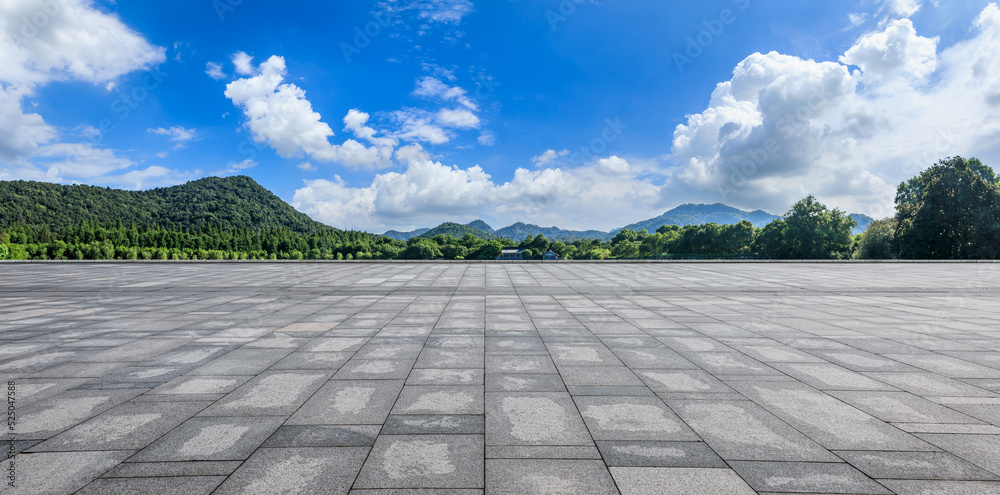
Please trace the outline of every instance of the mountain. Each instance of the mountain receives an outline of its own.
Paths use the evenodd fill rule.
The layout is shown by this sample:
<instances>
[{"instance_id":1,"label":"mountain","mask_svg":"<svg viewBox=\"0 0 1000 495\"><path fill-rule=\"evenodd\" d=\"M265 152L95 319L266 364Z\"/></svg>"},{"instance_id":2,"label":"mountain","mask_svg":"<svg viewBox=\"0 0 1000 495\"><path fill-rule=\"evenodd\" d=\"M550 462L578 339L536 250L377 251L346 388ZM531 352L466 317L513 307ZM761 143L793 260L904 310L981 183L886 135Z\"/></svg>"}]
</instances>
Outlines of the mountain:
<instances>
[{"instance_id":1,"label":"mountain","mask_svg":"<svg viewBox=\"0 0 1000 495\"><path fill-rule=\"evenodd\" d=\"M866 231L871 223L875 221L872 217L862 214L851 214L850 217L854 219L858 223L852 234L855 235Z\"/></svg>"},{"instance_id":2,"label":"mountain","mask_svg":"<svg viewBox=\"0 0 1000 495\"><path fill-rule=\"evenodd\" d=\"M463 237L465 233L470 233L484 239L492 240L497 237L492 235L493 231L492 227L482 220L476 220L468 224L445 223L433 228L422 228L407 232L392 230L385 232L383 236L398 240L407 241L414 237L425 237L430 238L436 235L443 234L452 235L458 238Z\"/></svg>"},{"instance_id":3,"label":"mountain","mask_svg":"<svg viewBox=\"0 0 1000 495\"><path fill-rule=\"evenodd\" d=\"M488 224L482 220L476 220L466 225L475 229L486 232L493 233L494 229Z\"/></svg>"},{"instance_id":4,"label":"mountain","mask_svg":"<svg viewBox=\"0 0 1000 495\"><path fill-rule=\"evenodd\" d=\"M609 233L595 230L581 231L562 230L556 227L550 227L546 228L531 224L518 223L495 231L496 235L502 238L508 238L516 241L520 241L524 239L529 235L536 237L541 234L547 239L551 241L569 241L581 239L602 239L608 236Z\"/></svg>"},{"instance_id":5,"label":"mountain","mask_svg":"<svg viewBox=\"0 0 1000 495\"><path fill-rule=\"evenodd\" d=\"M422 228L414 231L404 232L393 230L388 231L383 234L383 236L393 239L404 241L406 241L413 237L417 237L431 230L430 228Z\"/></svg>"},{"instance_id":6,"label":"mountain","mask_svg":"<svg viewBox=\"0 0 1000 495\"><path fill-rule=\"evenodd\" d=\"M609 232L594 230L580 231L566 230L555 227L546 227L518 222L512 225L495 230L483 220L477 220L468 224L446 223L432 229L422 228L411 232L389 231L382 235L399 240L407 240L413 237L423 237L430 238L439 234L447 234L461 239L467 232L483 239L507 238L516 241L521 241L529 235L533 236L544 235L549 241L570 241L582 239L595 239L610 240L620 229L615 229ZM761 228L780 217L761 210L745 211L722 204L685 204L671 210L658 217L629 225L624 227L636 231L644 229L651 233L664 225L699 225L709 223L716 223L721 225L734 224L747 219L756 227ZM866 215L856 214L850 216L859 223L853 234L863 232L874 219Z\"/></svg>"},{"instance_id":7,"label":"mountain","mask_svg":"<svg viewBox=\"0 0 1000 495\"><path fill-rule=\"evenodd\" d=\"M491 232L478 229L468 225L453 223L444 223L421 234L417 237L431 238L437 235L449 235L461 239L466 234L471 234L485 240L492 240L498 237Z\"/></svg>"},{"instance_id":8,"label":"mountain","mask_svg":"<svg viewBox=\"0 0 1000 495\"><path fill-rule=\"evenodd\" d=\"M629 225L624 228L636 231L644 229L651 233L664 225L676 225L681 226L714 223L722 225L735 224L745 220L749 221L759 228L763 227L779 217L761 210L751 211L746 211L721 204L705 205L685 204L668 211L661 216Z\"/></svg>"},{"instance_id":9,"label":"mountain","mask_svg":"<svg viewBox=\"0 0 1000 495\"><path fill-rule=\"evenodd\" d=\"M78 225L82 221L95 221L101 224L120 222L124 224L172 226L188 229L215 226L224 229L258 229L262 227L284 227L299 233L312 233L331 229L313 220L246 176L223 178L211 177L176 186L142 191L131 191L82 185L65 185L28 181L0 181L0 229L18 224L38 229L46 227L51 231Z\"/></svg>"}]
</instances>

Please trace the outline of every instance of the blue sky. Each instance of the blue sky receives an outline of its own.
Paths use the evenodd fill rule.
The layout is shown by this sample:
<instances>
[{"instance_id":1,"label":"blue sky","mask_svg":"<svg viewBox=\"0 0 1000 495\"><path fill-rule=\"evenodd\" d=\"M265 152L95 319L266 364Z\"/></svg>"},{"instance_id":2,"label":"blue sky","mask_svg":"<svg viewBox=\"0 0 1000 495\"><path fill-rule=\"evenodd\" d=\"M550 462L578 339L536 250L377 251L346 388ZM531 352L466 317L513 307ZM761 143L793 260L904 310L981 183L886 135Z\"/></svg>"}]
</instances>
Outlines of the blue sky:
<instances>
[{"instance_id":1,"label":"blue sky","mask_svg":"<svg viewBox=\"0 0 1000 495\"><path fill-rule=\"evenodd\" d=\"M0 177L140 189L176 184L211 175L246 174L314 218L334 226L380 232L483 218L497 227L518 221L581 229L609 229L659 214L680 203L717 203L781 213L807 193L849 212L890 215L895 185L940 159L951 155L978 156L990 164L1000 163L1000 111L1000 8L988 1L879 0L832 2L781 0L723 0L695 2L600 0L419 0L275 3L252 0L141 2L41 0L0 4Z\"/></svg>"}]
</instances>

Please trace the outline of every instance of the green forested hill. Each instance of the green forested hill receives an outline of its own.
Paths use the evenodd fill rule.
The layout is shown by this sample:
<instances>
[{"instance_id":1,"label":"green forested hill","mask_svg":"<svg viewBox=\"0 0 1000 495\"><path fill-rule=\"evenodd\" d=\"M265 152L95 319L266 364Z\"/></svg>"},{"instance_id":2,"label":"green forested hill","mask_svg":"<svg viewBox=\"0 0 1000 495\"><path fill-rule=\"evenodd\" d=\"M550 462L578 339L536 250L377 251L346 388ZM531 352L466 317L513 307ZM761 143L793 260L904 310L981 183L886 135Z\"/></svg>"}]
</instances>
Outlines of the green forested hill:
<instances>
[{"instance_id":1,"label":"green forested hill","mask_svg":"<svg viewBox=\"0 0 1000 495\"><path fill-rule=\"evenodd\" d=\"M187 229L199 229L210 226L225 229L258 229L266 227L283 227L299 233L312 233L330 228L299 212L249 177L239 176L225 178L211 177L176 186L142 191L130 191L82 185L63 185L26 181L0 181L0 230L19 224L34 229L47 228L52 231L75 226L85 221L107 224L120 222L124 224L172 226Z\"/></svg>"},{"instance_id":2,"label":"green forested hill","mask_svg":"<svg viewBox=\"0 0 1000 495\"><path fill-rule=\"evenodd\" d=\"M498 237L490 232L484 231L468 225L453 223L444 223L417 236L423 238L432 238L437 235L449 235L458 238L462 238L466 234L471 234L478 238L485 240L492 240Z\"/></svg>"}]
</instances>

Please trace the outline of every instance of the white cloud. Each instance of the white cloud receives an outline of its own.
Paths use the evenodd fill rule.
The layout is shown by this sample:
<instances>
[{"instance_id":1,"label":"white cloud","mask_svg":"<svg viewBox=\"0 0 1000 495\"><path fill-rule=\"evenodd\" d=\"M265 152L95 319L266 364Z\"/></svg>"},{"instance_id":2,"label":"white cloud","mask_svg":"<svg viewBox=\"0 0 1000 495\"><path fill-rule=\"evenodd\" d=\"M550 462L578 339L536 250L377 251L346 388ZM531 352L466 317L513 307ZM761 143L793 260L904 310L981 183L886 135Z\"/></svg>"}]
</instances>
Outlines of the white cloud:
<instances>
[{"instance_id":1,"label":"white cloud","mask_svg":"<svg viewBox=\"0 0 1000 495\"><path fill-rule=\"evenodd\" d=\"M442 24L459 24L464 17L474 11L471 0L390 0L378 3L378 10L396 15L409 11L416 13L416 17L425 21Z\"/></svg>"},{"instance_id":2,"label":"white cloud","mask_svg":"<svg viewBox=\"0 0 1000 495\"><path fill-rule=\"evenodd\" d=\"M462 18L473 11L473 5L471 1L467 0L425 0L421 6L420 17L437 22L457 24L461 22Z\"/></svg>"},{"instance_id":3,"label":"white cloud","mask_svg":"<svg viewBox=\"0 0 1000 495\"><path fill-rule=\"evenodd\" d=\"M845 54L843 61L861 66L863 71L850 72L847 66L832 62L817 62L775 53L750 55L735 68L732 79L718 85L707 108L675 129L672 152L681 169L668 195L673 203L714 193L719 200L737 206L784 211L795 201L812 192L834 207L877 215L891 215L895 186L940 159L958 155L1000 159L1000 111L1000 60L992 55L1000 50L1000 8L991 3L975 21L980 33L935 55L936 40L918 37L907 19L890 23L882 32L865 35Z\"/></svg>"},{"instance_id":4,"label":"white cloud","mask_svg":"<svg viewBox=\"0 0 1000 495\"><path fill-rule=\"evenodd\" d=\"M31 95L31 91L24 87L4 87L0 84L0 160L7 161L13 161L33 155L40 145L50 142L58 136L55 128L45 123L41 115L34 113L23 113L22 108L22 100L26 97Z\"/></svg>"},{"instance_id":5,"label":"white cloud","mask_svg":"<svg viewBox=\"0 0 1000 495\"><path fill-rule=\"evenodd\" d=\"M468 98L464 89L459 87L449 86L436 77L427 76L417 80L417 85L414 94L420 96L431 99L438 99L446 101L455 101L469 109L475 111L477 110L477 105Z\"/></svg>"},{"instance_id":6,"label":"white cloud","mask_svg":"<svg viewBox=\"0 0 1000 495\"><path fill-rule=\"evenodd\" d=\"M628 161L617 156L611 156L611 157L599 159L597 163L599 170L607 174L628 174L631 170L631 166Z\"/></svg>"},{"instance_id":7,"label":"white cloud","mask_svg":"<svg viewBox=\"0 0 1000 495\"><path fill-rule=\"evenodd\" d=\"M643 171L631 169L619 175L610 175L597 163L573 169L516 170L512 179L504 183L498 183L478 165L468 168L449 167L435 161L418 145L412 144L398 150L395 158L406 165L406 171L377 174L369 187L351 188L342 179L306 181L304 187L296 191L292 205L323 222L343 228L407 228L415 224L434 225L446 220L484 216L504 224L522 220L564 226L613 228L620 224L622 216L655 215L656 202L660 195L660 186L642 176Z\"/></svg>"},{"instance_id":8,"label":"white cloud","mask_svg":"<svg viewBox=\"0 0 1000 495\"><path fill-rule=\"evenodd\" d=\"M35 156L42 159L46 159L43 166L46 170L46 175L64 180L69 180L69 178L92 179L107 176L115 172L131 167L134 163L126 158L117 156L112 150L96 148L88 143L84 144L76 143L59 143L40 147Z\"/></svg>"},{"instance_id":9,"label":"white cloud","mask_svg":"<svg viewBox=\"0 0 1000 495\"><path fill-rule=\"evenodd\" d=\"M103 182L119 186L120 187L134 189L142 189L174 185L196 179L201 176L201 170L185 171L180 171L160 166L151 166L144 169L131 171L118 175L105 178Z\"/></svg>"},{"instance_id":10,"label":"white cloud","mask_svg":"<svg viewBox=\"0 0 1000 495\"><path fill-rule=\"evenodd\" d=\"M345 130L352 132L357 137L365 140L377 146L393 148L398 144L398 140L392 137L376 137L377 131L373 128L366 125L370 118L369 114L352 108L344 118Z\"/></svg>"},{"instance_id":11,"label":"white cloud","mask_svg":"<svg viewBox=\"0 0 1000 495\"><path fill-rule=\"evenodd\" d=\"M851 26L856 27L862 25L866 21L868 17L868 13L849 13L849 19Z\"/></svg>"},{"instance_id":12,"label":"white cloud","mask_svg":"<svg viewBox=\"0 0 1000 495\"><path fill-rule=\"evenodd\" d=\"M480 124L480 119L473 113L465 109L441 109L434 118L436 122L444 126L454 128L466 128L464 129L478 128Z\"/></svg>"},{"instance_id":13,"label":"white cloud","mask_svg":"<svg viewBox=\"0 0 1000 495\"><path fill-rule=\"evenodd\" d=\"M413 141L418 141L427 142L433 144L443 144L448 142L452 139L452 135L446 131L440 126L433 124L433 115L426 111L417 109L404 109L396 111L391 114L394 119L400 124L400 130L396 134L397 138Z\"/></svg>"},{"instance_id":14,"label":"white cloud","mask_svg":"<svg viewBox=\"0 0 1000 495\"><path fill-rule=\"evenodd\" d=\"M893 22L883 31L866 34L839 59L842 63L860 67L867 79L883 80L893 77L900 77L923 81L937 69L937 38L927 38L918 36L912 22L908 19L900 19Z\"/></svg>"},{"instance_id":15,"label":"white cloud","mask_svg":"<svg viewBox=\"0 0 1000 495\"><path fill-rule=\"evenodd\" d=\"M921 6L920 0L886 0L886 4L893 13L905 17L910 17L918 11L920 10Z\"/></svg>"},{"instance_id":16,"label":"white cloud","mask_svg":"<svg viewBox=\"0 0 1000 495\"><path fill-rule=\"evenodd\" d=\"M309 162L304 162L297 165L297 168L301 169L301 170L309 172L310 171L314 171L318 170L317 167L316 167Z\"/></svg>"},{"instance_id":17,"label":"white cloud","mask_svg":"<svg viewBox=\"0 0 1000 495\"><path fill-rule=\"evenodd\" d=\"M491 131L486 130L481 133L477 140L478 143L483 146L491 147L495 145L497 137L496 134Z\"/></svg>"},{"instance_id":18,"label":"white cloud","mask_svg":"<svg viewBox=\"0 0 1000 495\"><path fill-rule=\"evenodd\" d=\"M169 141L177 143L175 148L180 149L185 147L187 142L197 139L197 133L196 129L189 129L179 126L173 126L169 128L151 128L146 131L156 135L169 137Z\"/></svg>"},{"instance_id":19,"label":"white cloud","mask_svg":"<svg viewBox=\"0 0 1000 495\"><path fill-rule=\"evenodd\" d=\"M570 154L570 150L564 150L558 151L551 149L549 149L540 155L533 157L531 160L534 165L538 167L542 167L554 162L559 158L567 156Z\"/></svg>"},{"instance_id":20,"label":"white cloud","mask_svg":"<svg viewBox=\"0 0 1000 495\"><path fill-rule=\"evenodd\" d=\"M94 7L92 0L45 0L37 2L6 0L0 2L0 19L6 19L0 25L0 80L12 84L44 84L53 80L78 80L96 84L108 82L134 70L165 62L165 49L152 45L134 31L123 24L115 15L102 12Z\"/></svg>"},{"instance_id":21,"label":"white cloud","mask_svg":"<svg viewBox=\"0 0 1000 495\"><path fill-rule=\"evenodd\" d=\"M165 49L151 44L140 35L122 23L116 15L96 8L92 0L54 0L26 1L0 0L0 25L0 180L18 179L73 183L85 180L89 183L130 187L171 184L192 175L160 167L136 168L138 164L110 149L100 148L89 142L63 142L59 129L46 123L41 115L23 110L25 103L40 88L53 81L79 81L100 86L109 91L116 87L116 79L134 71L148 69L165 61ZM77 125L69 133L96 143L101 132L90 125Z\"/></svg>"},{"instance_id":22,"label":"white cloud","mask_svg":"<svg viewBox=\"0 0 1000 495\"><path fill-rule=\"evenodd\" d=\"M240 162L235 162L231 163L224 169L213 172L213 175L220 176L227 176L242 173L243 171L257 166L259 163L251 159L247 159Z\"/></svg>"},{"instance_id":23,"label":"white cloud","mask_svg":"<svg viewBox=\"0 0 1000 495\"><path fill-rule=\"evenodd\" d=\"M206 74L210 76L212 79L219 80L225 79L229 76L223 72L221 64L214 63L209 61L206 65Z\"/></svg>"},{"instance_id":24,"label":"white cloud","mask_svg":"<svg viewBox=\"0 0 1000 495\"><path fill-rule=\"evenodd\" d=\"M338 163L352 167L376 168L390 166L392 147L386 146L369 148L358 142L350 139L339 145L333 145L328 140L335 134L330 127L321 120L321 115L314 111L303 90L294 84L283 82L286 71L284 58L273 56L260 65L254 76L236 80L227 85L225 95L241 108L246 119L246 126L257 143L270 145L280 156L288 158L306 155L315 160Z\"/></svg>"},{"instance_id":25,"label":"white cloud","mask_svg":"<svg viewBox=\"0 0 1000 495\"><path fill-rule=\"evenodd\" d=\"M254 73L254 68L252 63L253 57L242 51L239 51L232 55L231 60L234 65L236 73L242 75L250 75Z\"/></svg>"}]
</instances>

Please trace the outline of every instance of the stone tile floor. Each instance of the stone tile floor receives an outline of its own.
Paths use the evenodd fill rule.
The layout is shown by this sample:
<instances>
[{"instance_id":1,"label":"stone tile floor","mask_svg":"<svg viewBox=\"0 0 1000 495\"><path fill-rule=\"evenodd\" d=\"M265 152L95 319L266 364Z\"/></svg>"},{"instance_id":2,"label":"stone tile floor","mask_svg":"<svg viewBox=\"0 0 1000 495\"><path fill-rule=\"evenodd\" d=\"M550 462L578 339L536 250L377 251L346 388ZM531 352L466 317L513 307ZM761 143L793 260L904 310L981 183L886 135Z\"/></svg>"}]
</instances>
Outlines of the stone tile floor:
<instances>
[{"instance_id":1,"label":"stone tile floor","mask_svg":"<svg viewBox=\"0 0 1000 495\"><path fill-rule=\"evenodd\" d=\"M1000 494L1000 265L936 264L878 265L779 264L392 264L0 264L0 377L15 384L15 488L1 487L2 493L309 493L672 494L815 493Z\"/></svg>"}]
</instances>

